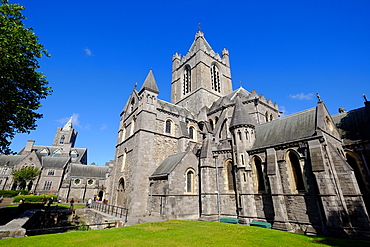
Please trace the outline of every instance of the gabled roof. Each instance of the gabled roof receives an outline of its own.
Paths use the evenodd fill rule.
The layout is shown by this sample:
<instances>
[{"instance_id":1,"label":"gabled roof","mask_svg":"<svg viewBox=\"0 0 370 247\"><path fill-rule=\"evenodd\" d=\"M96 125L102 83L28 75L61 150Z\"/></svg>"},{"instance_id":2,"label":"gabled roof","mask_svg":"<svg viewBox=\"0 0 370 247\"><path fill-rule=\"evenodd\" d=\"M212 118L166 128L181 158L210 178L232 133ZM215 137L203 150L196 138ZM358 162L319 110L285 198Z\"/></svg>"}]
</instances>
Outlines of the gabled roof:
<instances>
[{"instance_id":1,"label":"gabled roof","mask_svg":"<svg viewBox=\"0 0 370 247\"><path fill-rule=\"evenodd\" d=\"M157 100L157 108L164 111L171 112L171 113L186 117L191 119L195 119L191 112L185 108L181 106L177 105L161 100Z\"/></svg>"},{"instance_id":2,"label":"gabled roof","mask_svg":"<svg viewBox=\"0 0 370 247\"><path fill-rule=\"evenodd\" d=\"M252 149L257 149L291 142L296 141L310 137L316 135L316 107L304 111L281 118L259 125L255 126L256 139Z\"/></svg>"},{"instance_id":3,"label":"gabled roof","mask_svg":"<svg viewBox=\"0 0 370 247\"><path fill-rule=\"evenodd\" d=\"M345 145L353 144L364 141L370 141L370 116L369 111L367 111L366 107L362 107L357 109L342 113L338 114L332 116L333 121L334 121L338 128L341 136Z\"/></svg>"},{"instance_id":4,"label":"gabled roof","mask_svg":"<svg viewBox=\"0 0 370 247\"><path fill-rule=\"evenodd\" d=\"M13 167L16 165L26 157L26 155L0 155L0 166L4 166Z\"/></svg>"},{"instance_id":5,"label":"gabled roof","mask_svg":"<svg viewBox=\"0 0 370 247\"><path fill-rule=\"evenodd\" d=\"M212 104L209 111L211 112L221 107L229 105L235 103L236 96L238 95L241 99L242 101L250 98L250 93L246 90L244 88L240 87L239 89L235 90L228 94L220 98Z\"/></svg>"},{"instance_id":6,"label":"gabled roof","mask_svg":"<svg viewBox=\"0 0 370 247\"><path fill-rule=\"evenodd\" d=\"M68 157L42 157L42 166L46 168L52 168L63 169L67 164L70 158Z\"/></svg>"},{"instance_id":7,"label":"gabled roof","mask_svg":"<svg viewBox=\"0 0 370 247\"><path fill-rule=\"evenodd\" d=\"M172 155L168 156L157 168L153 174L152 173L151 177L155 177L166 176L170 174L177 165L183 159L186 154L186 152L182 152L184 153L179 153Z\"/></svg>"},{"instance_id":8,"label":"gabled roof","mask_svg":"<svg viewBox=\"0 0 370 247\"><path fill-rule=\"evenodd\" d=\"M89 165L75 164L71 164L71 169L70 176L73 177L95 178L105 179L106 178L106 174L108 171L109 167L105 166Z\"/></svg>"},{"instance_id":9,"label":"gabled roof","mask_svg":"<svg viewBox=\"0 0 370 247\"><path fill-rule=\"evenodd\" d=\"M156 81L153 74L152 70L151 68L146 78L140 91L140 93L144 90L148 90L158 94L159 92Z\"/></svg>"}]
</instances>

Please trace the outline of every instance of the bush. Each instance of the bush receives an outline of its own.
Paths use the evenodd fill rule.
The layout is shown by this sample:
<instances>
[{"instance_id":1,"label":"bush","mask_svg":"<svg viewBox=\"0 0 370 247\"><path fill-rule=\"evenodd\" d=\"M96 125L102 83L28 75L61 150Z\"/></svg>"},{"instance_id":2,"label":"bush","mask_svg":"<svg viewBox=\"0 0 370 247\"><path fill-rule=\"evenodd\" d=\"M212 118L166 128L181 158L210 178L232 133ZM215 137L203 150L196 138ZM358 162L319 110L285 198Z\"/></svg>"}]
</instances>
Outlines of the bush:
<instances>
[{"instance_id":1,"label":"bush","mask_svg":"<svg viewBox=\"0 0 370 247\"><path fill-rule=\"evenodd\" d=\"M13 202L20 202L24 197L26 203L35 202L42 202L47 203L50 197L54 197L53 202L57 202L58 195L48 195L42 194L44 195L23 195L15 196ZM43 198L45 198L44 200L43 202Z\"/></svg>"},{"instance_id":2,"label":"bush","mask_svg":"<svg viewBox=\"0 0 370 247\"><path fill-rule=\"evenodd\" d=\"M23 195L28 195L28 190L0 190L0 197L2 196L6 198L12 198L16 196L20 193Z\"/></svg>"}]
</instances>

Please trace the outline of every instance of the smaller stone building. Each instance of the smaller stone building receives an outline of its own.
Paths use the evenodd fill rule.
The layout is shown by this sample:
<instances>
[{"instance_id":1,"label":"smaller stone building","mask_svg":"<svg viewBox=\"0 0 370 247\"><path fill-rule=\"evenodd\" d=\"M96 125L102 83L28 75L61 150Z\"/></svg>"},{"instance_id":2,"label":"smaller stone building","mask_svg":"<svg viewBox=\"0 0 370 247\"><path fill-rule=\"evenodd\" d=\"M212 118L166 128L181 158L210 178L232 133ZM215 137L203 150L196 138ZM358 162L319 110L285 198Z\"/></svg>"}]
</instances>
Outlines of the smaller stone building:
<instances>
[{"instance_id":1,"label":"smaller stone building","mask_svg":"<svg viewBox=\"0 0 370 247\"><path fill-rule=\"evenodd\" d=\"M43 146L35 145L35 141L29 140L24 148L16 155L0 155L0 189L4 190L19 189L26 189L37 194L58 194L60 199L65 200L72 198L78 201L84 201L90 198L98 197L100 193L100 198L104 200L105 192L105 182L109 172L109 165L102 167L94 165L87 165L87 148L75 148L77 134L72 125L72 118L62 127L58 127L54 139L52 146ZM30 167L35 167L39 169L41 173L37 179L26 184L18 184L13 180L12 171L18 169L27 168Z\"/></svg>"}]
</instances>

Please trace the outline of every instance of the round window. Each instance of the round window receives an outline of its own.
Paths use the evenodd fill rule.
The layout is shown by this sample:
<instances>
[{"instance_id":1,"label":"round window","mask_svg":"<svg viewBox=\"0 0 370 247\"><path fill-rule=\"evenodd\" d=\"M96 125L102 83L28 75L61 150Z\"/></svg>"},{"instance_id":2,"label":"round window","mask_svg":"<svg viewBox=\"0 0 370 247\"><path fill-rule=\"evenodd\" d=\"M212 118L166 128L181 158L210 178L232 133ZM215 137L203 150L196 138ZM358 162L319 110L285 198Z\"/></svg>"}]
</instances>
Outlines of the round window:
<instances>
[{"instance_id":1,"label":"round window","mask_svg":"<svg viewBox=\"0 0 370 247\"><path fill-rule=\"evenodd\" d=\"M88 180L88 185L91 185L95 182L91 179Z\"/></svg>"},{"instance_id":2,"label":"round window","mask_svg":"<svg viewBox=\"0 0 370 247\"><path fill-rule=\"evenodd\" d=\"M75 179L74 182L77 186L78 185L81 183L81 180L79 179Z\"/></svg>"}]
</instances>

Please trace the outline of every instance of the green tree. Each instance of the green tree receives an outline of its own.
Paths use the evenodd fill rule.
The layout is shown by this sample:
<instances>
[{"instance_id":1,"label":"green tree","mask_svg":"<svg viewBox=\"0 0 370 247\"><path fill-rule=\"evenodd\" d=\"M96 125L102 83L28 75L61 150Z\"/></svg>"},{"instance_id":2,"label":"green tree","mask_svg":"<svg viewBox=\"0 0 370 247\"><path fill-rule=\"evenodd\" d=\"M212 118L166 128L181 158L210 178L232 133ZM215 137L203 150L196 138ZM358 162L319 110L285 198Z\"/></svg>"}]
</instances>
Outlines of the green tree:
<instances>
[{"instance_id":1,"label":"green tree","mask_svg":"<svg viewBox=\"0 0 370 247\"><path fill-rule=\"evenodd\" d=\"M31 28L24 26L23 21L25 18L21 12L26 8L17 4L8 4L8 0L0 0L0 98L0 114L1 118L0 125L0 153L7 154L12 153L9 146L16 133L28 133L36 128L36 120L42 118L42 114L35 112L41 106L40 100L51 94L52 90L48 86L48 82L42 73L35 71L39 68L38 59L44 55L49 56L47 52L42 45L38 43L38 38Z\"/></svg>"},{"instance_id":2,"label":"green tree","mask_svg":"<svg viewBox=\"0 0 370 247\"><path fill-rule=\"evenodd\" d=\"M39 169L32 166L27 168L16 169L12 171L13 179L15 184L19 185L20 189L25 189L27 184L31 181L35 180L40 174L40 170Z\"/></svg>"}]
</instances>

